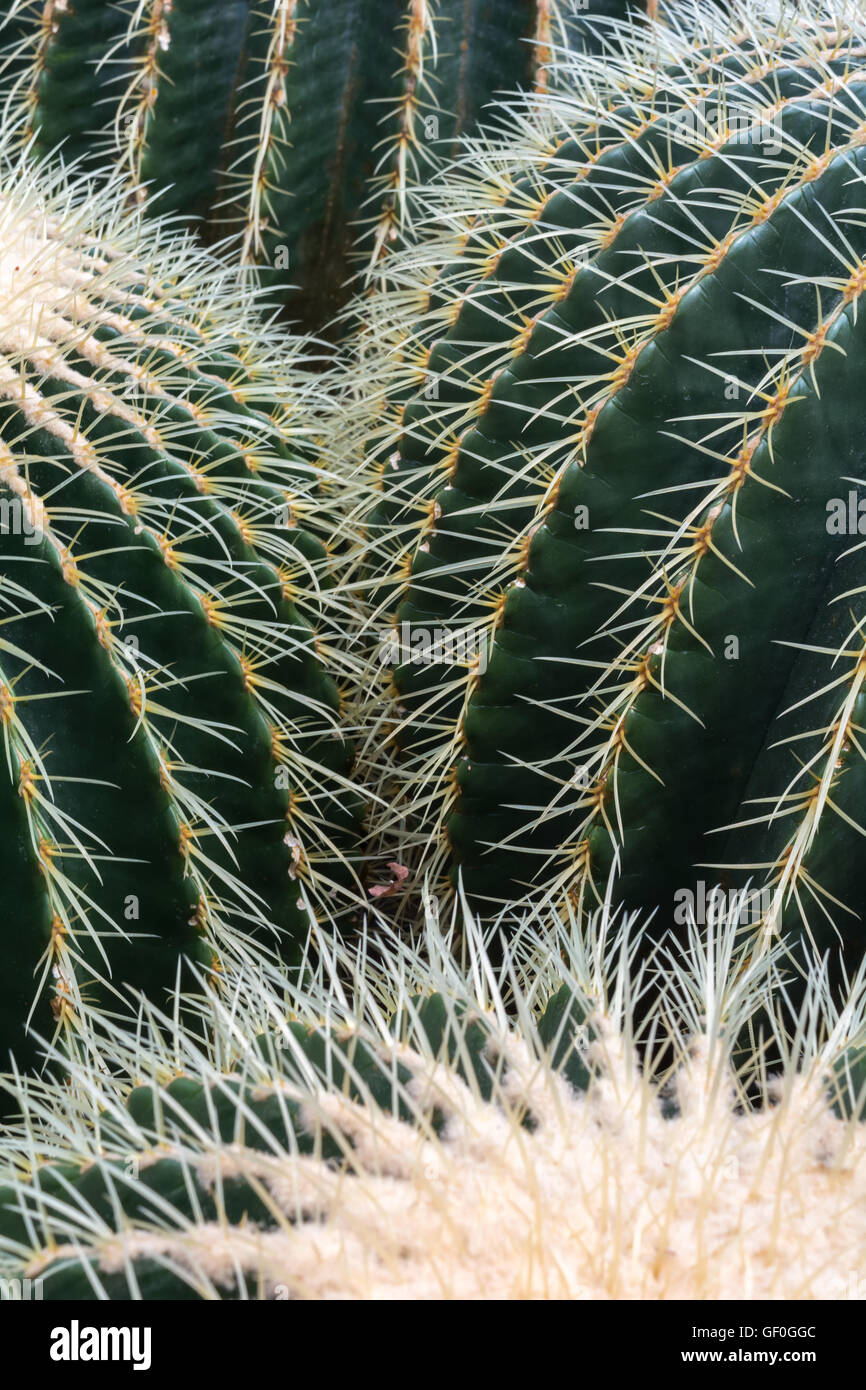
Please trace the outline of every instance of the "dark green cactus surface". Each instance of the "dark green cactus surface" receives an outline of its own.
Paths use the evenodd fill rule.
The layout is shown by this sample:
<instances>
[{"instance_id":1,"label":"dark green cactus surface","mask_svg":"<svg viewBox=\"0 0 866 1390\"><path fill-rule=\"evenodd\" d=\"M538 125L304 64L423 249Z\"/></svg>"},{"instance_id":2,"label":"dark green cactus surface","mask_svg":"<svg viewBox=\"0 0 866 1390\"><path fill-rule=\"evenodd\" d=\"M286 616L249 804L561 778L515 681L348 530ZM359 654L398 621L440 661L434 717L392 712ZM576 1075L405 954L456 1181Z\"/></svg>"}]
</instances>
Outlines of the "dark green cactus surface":
<instances>
[{"instance_id":1,"label":"dark green cactus surface","mask_svg":"<svg viewBox=\"0 0 866 1390\"><path fill-rule=\"evenodd\" d=\"M681 922L707 885L753 886L749 915L769 930L808 931L824 947L843 939L852 959L861 959L866 907L864 708L864 415L859 382L866 344L861 295L866 284L864 35L819 19L763 43L736 29L713 37L698 12L695 40L655 33L644 53L632 42L604 110L579 94L578 65L567 127L492 211L476 217L455 256L417 296L422 315L403 336L379 467L381 500L368 520L378 624L391 613L402 655L394 667L396 766L387 774L391 812L380 824L384 846L404 816L420 840L439 826L442 863L487 910L537 897L595 904L614 873L615 899L655 917L659 931ZM652 44L658 42L663 69L652 78Z\"/></svg>"}]
</instances>

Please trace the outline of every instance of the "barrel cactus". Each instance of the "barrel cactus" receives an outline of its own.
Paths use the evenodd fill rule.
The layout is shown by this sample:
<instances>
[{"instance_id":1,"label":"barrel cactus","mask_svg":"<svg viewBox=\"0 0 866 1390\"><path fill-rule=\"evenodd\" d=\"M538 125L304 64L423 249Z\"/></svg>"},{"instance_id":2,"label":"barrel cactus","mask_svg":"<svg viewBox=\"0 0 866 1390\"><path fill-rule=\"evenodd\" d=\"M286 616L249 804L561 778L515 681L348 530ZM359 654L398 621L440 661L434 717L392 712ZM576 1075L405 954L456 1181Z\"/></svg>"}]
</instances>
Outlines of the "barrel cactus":
<instances>
[{"instance_id":1,"label":"barrel cactus","mask_svg":"<svg viewBox=\"0 0 866 1390\"><path fill-rule=\"evenodd\" d=\"M765 1107L749 1099L759 1060L744 1072L731 1067L730 1040L755 1008L771 1004L775 985L769 956L749 960L732 920L710 937L695 930L687 956L664 961L665 997L653 1025L674 1042L675 1056L663 1077L636 1066L633 1050L634 943L601 912L585 933L530 924L507 970L493 964L471 919L464 924L465 974L453 966L453 940L430 916L422 955L391 944L384 961L328 943L332 970L289 998L244 970L228 973L227 999L212 998L207 1049L163 1017L154 1019L161 1046L117 1032L104 1038L108 1075L83 1074L62 1099L33 1084L25 1094L27 1124L10 1132L0 1170L0 1289L19 1299L344 1299L861 1297L866 1131L840 1102L862 1101L863 974L842 1011L836 1013L814 962L803 1023ZM138 1076L134 1089L121 1091L114 1077Z\"/></svg>"},{"instance_id":2,"label":"barrel cactus","mask_svg":"<svg viewBox=\"0 0 866 1390\"><path fill-rule=\"evenodd\" d=\"M581 11L571 0L518 0L504 7L487 0L313 0L96 0L14 0L7 15L8 63L24 125L44 154L61 144L65 160L83 159L96 169L122 168L132 196L155 191L154 209L204 219L211 237L237 231L244 261L261 265L272 288L293 283L301 288L290 300L294 314L318 326L338 305L359 220L368 224L367 258L378 264L409 221L406 186L433 158L444 158L498 90L543 85L552 43L570 32L588 37ZM625 14L626 0L615 0L601 9Z\"/></svg>"},{"instance_id":3,"label":"barrel cactus","mask_svg":"<svg viewBox=\"0 0 866 1390\"><path fill-rule=\"evenodd\" d=\"M338 729L341 665L332 643L342 600L330 548L340 530L327 501L328 478L315 453L314 379L302 343L268 325L232 267L124 208L121 188L99 190L5 158L0 169L0 501L0 706L4 751L0 785L0 916L3 920L4 965L0 980L0 1056L26 1057L22 1030L75 1032L124 985L159 995L175 985L182 958L220 962L258 938L262 950L297 958L318 903L333 917L354 892L347 855L356 813L348 745Z\"/></svg>"},{"instance_id":4,"label":"barrel cactus","mask_svg":"<svg viewBox=\"0 0 866 1390\"><path fill-rule=\"evenodd\" d=\"M374 690L367 758L388 809L378 817L376 849L389 859L417 854L485 911L519 910L528 901L593 906L611 880L626 907L652 913L661 932L750 884L744 921L768 935L808 933L821 946L861 959L866 908L864 708L866 473L858 376L865 346L866 226L862 214L866 177L866 26L847 5L750 4L722 13L684 2L650 25L621 29L619 57L561 56L556 91L503 111L500 143L477 147L425 190L438 232L393 265L396 288L369 304L348 389L358 403L345 447L366 449L360 471L370 490L359 584L369 601L366 647ZM474 194L452 206L451 187L473 181Z\"/></svg>"}]
</instances>

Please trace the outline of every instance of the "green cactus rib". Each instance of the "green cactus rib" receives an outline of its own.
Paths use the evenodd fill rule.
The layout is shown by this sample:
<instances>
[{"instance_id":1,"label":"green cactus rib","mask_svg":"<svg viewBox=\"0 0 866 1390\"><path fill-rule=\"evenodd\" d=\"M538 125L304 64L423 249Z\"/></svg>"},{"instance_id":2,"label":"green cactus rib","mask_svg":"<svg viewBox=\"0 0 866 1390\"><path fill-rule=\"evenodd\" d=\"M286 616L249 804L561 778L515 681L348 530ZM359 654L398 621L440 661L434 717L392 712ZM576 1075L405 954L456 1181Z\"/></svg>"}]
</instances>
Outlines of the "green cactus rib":
<instances>
[{"instance_id":1,"label":"green cactus rib","mask_svg":"<svg viewBox=\"0 0 866 1390\"><path fill-rule=\"evenodd\" d=\"M24 1259L47 1300L96 1298L98 1289L113 1299L268 1297L271 1291L242 1267L210 1281L186 1265L142 1251L121 1268L114 1266L109 1247L120 1226L154 1235L184 1229L254 1235L254 1242L316 1220L315 1204L299 1190L292 1197L280 1176L289 1160L322 1164L324 1172L351 1174L365 1152L357 1150L350 1117L354 1106L427 1133L432 1144L444 1133L448 1117L433 1093L419 1100L412 1088L422 1052L483 1103L490 1103L504 1064L486 1053L492 1021L438 995L409 999L390 1025L396 1039L411 1014L413 1050L374 1044L366 1032L285 1022L279 1038L259 1036L244 1074L181 1075L166 1083L137 1085L129 1094L106 1159L48 1163L35 1167L29 1182L0 1188L0 1250L5 1258ZM568 986L563 986L538 1019L538 1036L555 1070L583 1091L590 1082L584 1058L585 1012ZM85 1228L97 1237L93 1251L84 1252L79 1242ZM314 1098L324 1084L329 1101L318 1109ZM346 1109L344 1122L335 1101Z\"/></svg>"},{"instance_id":2,"label":"green cactus rib","mask_svg":"<svg viewBox=\"0 0 866 1390\"><path fill-rule=\"evenodd\" d=\"M111 101L123 69L113 54L125 35L126 22L119 7L96 0L76 0L76 4L25 0L11 7L8 19L16 32L19 55L12 73L29 117L29 129L34 138L36 150L45 155L63 141L64 158L94 167L98 164L93 138L104 121L104 103Z\"/></svg>"},{"instance_id":3,"label":"green cactus rib","mask_svg":"<svg viewBox=\"0 0 866 1390\"><path fill-rule=\"evenodd\" d=\"M381 111L372 101L383 93L379 85L395 66L395 29L404 8L401 0L378 5L374 22L366 0L352 0L335 11L332 7L289 3L274 7L275 12L252 10L226 181L225 202L220 212L227 225L243 228L243 258L261 265L268 285L300 281L303 293L293 305L304 320L322 322L333 314L350 271L348 257L359 207L365 195Z\"/></svg>"},{"instance_id":4,"label":"green cactus rib","mask_svg":"<svg viewBox=\"0 0 866 1390\"><path fill-rule=\"evenodd\" d=\"M409 188L418 183L434 159L447 160L457 155L460 138L483 118L484 109L498 92L543 84L549 53L551 19L549 5L532 0L502 7L483 0L441 0L434 6L421 0L410 7L405 26L404 64L395 74L392 92L378 102L377 121L380 128L373 146L378 156L369 205L381 204L368 235L372 237L371 263L380 267L395 240L412 222L414 214Z\"/></svg>"},{"instance_id":5,"label":"green cactus rib","mask_svg":"<svg viewBox=\"0 0 866 1390\"><path fill-rule=\"evenodd\" d=\"M856 210L862 205L864 35L854 26L841 44L831 19L739 37L733 28L710 50L700 24L653 89L636 39L624 99L601 118L575 95L571 136L555 153L574 173L520 214L517 188L507 215L480 227L477 243L494 247L484 278L455 280L448 267L428 292L428 313L401 348L437 390L395 390L397 422L368 535L382 547L373 587L381 615L386 591L410 649L392 673L399 694L395 813L439 829L442 858L479 903L519 902L529 893L597 901L614 868L623 900L670 925L676 893L709 869L733 887L748 878L770 898L761 917L768 929L807 930L829 946L841 931L862 950L864 890L858 809L860 663L858 553L840 563L846 542L828 532L828 505L862 474L855 372L865 252ZM432 631L461 636L485 661L412 657L410 644ZM690 104L721 96L728 110L720 128L681 119ZM750 129L731 139L733 112L746 112ZM786 710L831 680L833 691Z\"/></svg>"},{"instance_id":6,"label":"green cactus rib","mask_svg":"<svg viewBox=\"0 0 866 1390\"><path fill-rule=\"evenodd\" d=\"M158 1L136 8L128 41L134 51L133 76L117 106L115 135L120 148L126 150L131 178L138 189L158 189L153 206L156 213L173 212L205 218L217 196L220 155L227 133L249 7L248 0L225 0L216 6L211 0L174 0L169 6Z\"/></svg>"},{"instance_id":7,"label":"green cactus rib","mask_svg":"<svg viewBox=\"0 0 866 1390\"><path fill-rule=\"evenodd\" d=\"M236 280L219 262L175 236L171 249L90 189L52 194L5 170L0 287L0 712L5 750L0 785L0 898L8 948L0 989L0 1051L25 1059L24 1024L46 1037L56 1025L75 1031L122 986L155 995L174 985L181 958L221 961L255 936L265 948L297 959L317 901L338 912L355 891L345 854L359 802L347 779L352 753L338 729L340 659L329 654L340 604L328 549L316 535L330 526L305 437L309 384L292 339L262 336L252 304L239 304Z\"/></svg>"},{"instance_id":8,"label":"green cactus rib","mask_svg":"<svg viewBox=\"0 0 866 1390\"><path fill-rule=\"evenodd\" d=\"M75 4L16 0L4 24L18 96L39 153L61 146L65 160L79 159L102 171L116 167L139 199L149 190L153 209L199 220L208 238L238 232L245 262L259 264L271 292L284 294L288 284L298 287L291 300L297 316L317 325L332 316L344 298L358 226L367 222L366 254L381 274L386 255L411 229L413 219L406 188L437 160L449 157L459 136L476 124L496 92L545 83L552 45L568 34L568 26L552 0L515 0L504 7L484 0L351 0L336 6L318 0L120 0L116 5L80 0Z\"/></svg>"}]
</instances>

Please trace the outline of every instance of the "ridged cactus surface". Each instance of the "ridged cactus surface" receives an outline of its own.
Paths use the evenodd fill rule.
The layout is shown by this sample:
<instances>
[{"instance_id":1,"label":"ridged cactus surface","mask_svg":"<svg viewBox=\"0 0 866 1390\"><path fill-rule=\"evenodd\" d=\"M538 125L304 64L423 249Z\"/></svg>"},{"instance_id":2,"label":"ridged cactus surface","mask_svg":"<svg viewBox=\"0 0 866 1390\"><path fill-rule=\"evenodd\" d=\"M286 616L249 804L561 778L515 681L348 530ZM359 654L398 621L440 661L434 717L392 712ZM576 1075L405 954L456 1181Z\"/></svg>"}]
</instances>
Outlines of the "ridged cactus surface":
<instances>
[{"instance_id":1,"label":"ridged cactus surface","mask_svg":"<svg viewBox=\"0 0 866 1390\"><path fill-rule=\"evenodd\" d=\"M377 264L411 222L406 193L411 178L453 152L455 139L475 124L496 92L543 85L552 45L569 35L589 41L581 11L572 14L572 0L519 0L501 7L488 0L205 0L48 0L15 0L7 18L11 74L38 152L47 153L62 143L64 158L123 170L133 195L156 191L155 210L205 219L210 236L238 232L244 261L261 265L271 287L299 286L289 301L297 315L319 324L337 308L351 270L350 251L362 224L367 224L366 257ZM607 9L622 16L629 7L619 0Z\"/></svg>"},{"instance_id":2,"label":"ridged cactus surface","mask_svg":"<svg viewBox=\"0 0 866 1390\"><path fill-rule=\"evenodd\" d=\"M317 898L338 911L350 878L342 856L356 801L345 780L351 755L337 727L339 661L329 656L335 590L327 541L337 538L312 448L311 378L298 341L265 327L233 271L174 232L163 237L123 210L118 192L47 184L44 173L4 165L0 171L0 711L4 751L0 775L0 909L5 962L0 977L0 1055L22 1045L25 1020L44 1037L56 1026L83 1027L89 1007L122 985L159 995L174 985L181 957L215 960L257 938L264 947L297 957Z\"/></svg>"},{"instance_id":3,"label":"ridged cactus surface","mask_svg":"<svg viewBox=\"0 0 866 1390\"><path fill-rule=\"evenodd\" d=\"M753 887L752 919L771 931L809 931L827 947L841 938L859 961L866 915L863 570L864 416L858 383L864 362L866 30L854 14L802 5L762 19L756 7L721 18L700 7L679 6L675 23L624 33L619 61L577 57L549 102L531 102L498 147L467 156L463 184L475 169L476 207L451 221L460 235L440 237L393 268L400 289L371 305L357 352L359 377L370 400L368 469L380 499L367 517L364 585L371 600L372 662L392 680L390 709L369 741L389 807L378 823L384 856L439 835L439 864L487 911L535 899L594 903L613 873L618 897L666 929L700 898L701 883ZM454 175L444 174L434 196L445 207ZM394 757L386 767L378 751L390 736Z\"/></svg>"},{"instance_id":4,"label":"ridged cactus surface","mask_svg":"<svg viewBox=\"0 0 866 1390\"><path fill-rule=\"evenodd\" d=\"M866 418L866 21L848 0L507 0L13 0L0 19L0 927L0 1299L861 1298L866 1218ZM297 278L296 312L319 324L341 306L349 269L366 266L359 291L330 326L344 341L327 349L280 326L276 287Z\"/></svg>"}]
</instances>

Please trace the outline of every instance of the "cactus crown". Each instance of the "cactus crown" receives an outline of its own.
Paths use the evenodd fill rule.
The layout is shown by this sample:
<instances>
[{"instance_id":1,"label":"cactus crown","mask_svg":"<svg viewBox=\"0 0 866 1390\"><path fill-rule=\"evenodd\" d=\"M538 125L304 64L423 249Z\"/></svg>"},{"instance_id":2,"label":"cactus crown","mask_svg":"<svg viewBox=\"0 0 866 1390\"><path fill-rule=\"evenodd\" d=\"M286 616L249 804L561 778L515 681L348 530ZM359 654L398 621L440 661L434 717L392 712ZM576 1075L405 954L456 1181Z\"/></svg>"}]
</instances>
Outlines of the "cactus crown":
<instances>
[{"instance_id":1,"label":"cactus crown","mask_svg":"<svg viewBox=\"0 0 866 1390\"><path fill-rule=\"evenodd\" d=\"M441 929L429 899L422 953L394 940L377 962L362 942L353 952L323 937L318 974L300 994L245 968L229 974L225 997L206 1002L208 1047L153 1010L138 1039L108 1025L100 1047L111 1065L96 1084L89 1069L76 1072L60 1113L56 1093L29 1085L20 1160L0 1170L0 1274L41 1280L45 1298L476 1297L717 1297L745 1287L761 1297L839 1296L840 1271L855 1268L863 1232L864 1129L842 1115L862 1086L862 973L841 1011L833 1005L820 967L812 967L809 999L766 1108L750 1104L752 1082L768 1090L758 1062L732 1067L731 1041L757 1009L770 1010L779 980L773 960L749 961L729 921L709 937L695 930L685 957L660 957L666 999L648 1025L657 1042L673 1040L675 1058L654 1077L635 1063L633 1002L647 980L633 965L634 940L602 911L585 932L561 922L554 935L529 920L507 969L493 964L476 923L463 920L464 969L454 966L454 932ZM121 1074L139 1078L131 1093L109 1078Z\"/></svg>"}]
</instances>

